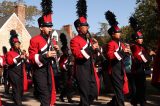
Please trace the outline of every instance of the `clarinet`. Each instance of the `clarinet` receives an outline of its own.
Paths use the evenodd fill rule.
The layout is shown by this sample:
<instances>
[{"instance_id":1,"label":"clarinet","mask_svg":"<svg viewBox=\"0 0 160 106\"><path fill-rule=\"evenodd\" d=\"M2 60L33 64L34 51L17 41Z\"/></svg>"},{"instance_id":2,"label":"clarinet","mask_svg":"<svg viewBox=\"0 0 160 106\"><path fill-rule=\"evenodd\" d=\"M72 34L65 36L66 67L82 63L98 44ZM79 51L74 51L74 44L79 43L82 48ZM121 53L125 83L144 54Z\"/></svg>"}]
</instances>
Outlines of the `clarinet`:
<instances>
[{"instance_id":1,"label":"clarinet","mask_svg":"<svg viewBox=\"0 0 160 106\"><path fill-rule=\"evenodd\" d=\"M107 60L99 48L96 48L96 50L100 55L102 57L102 61L106 61ZM88 34L87 38L88 36L89 40L90 42L90 39L92 39L92 37L89 31L88 31L87 35Z\"/></svg>"},{"instance_id":2,"label":"clarinet","mask_svg":"<svg viewBox=\"0 0 160 106\"><path fill-rule=\"evenodd\" d=\"M22 55L23 55L23 53L21 49L18 49L19 54ZM21 61L23 62L21 63L23 63L27 62L26 61L25 57L24 59L23 57Z\"/></svg>"},{"instance_id":3,"label":"clarinet","mask_svg":"<svg viewBox=\"0 0 160 106\"><path fill-rule=\"evenodd\" d=\"M68 60L66 64L66 66L68 66L70 70L70 67L72 67L73 64L70 64L73 62L73 58L71 54L66 55L68 56L67 60Z\"/></svg>"},{"instance_id":4,"label":"clarinet","mask_svg":"<svg viewBox=\"0 0 160 106\"><path fill-rule=\"evenodd\" d=\"M53 60L56 65L57 71L59 70L59 65L58 67L59 64L57 60L60 55L60 54L59 50L55 50L54 45L52 41L52 34L50 30L49 35L50 39L49 37L50 41L49 43L50 45L49 46L51 47L48 47L48 51L56 51L57 55L56 57L51 58L50 62L51 60L51 65Z\"/></svg>"}]
</instances>

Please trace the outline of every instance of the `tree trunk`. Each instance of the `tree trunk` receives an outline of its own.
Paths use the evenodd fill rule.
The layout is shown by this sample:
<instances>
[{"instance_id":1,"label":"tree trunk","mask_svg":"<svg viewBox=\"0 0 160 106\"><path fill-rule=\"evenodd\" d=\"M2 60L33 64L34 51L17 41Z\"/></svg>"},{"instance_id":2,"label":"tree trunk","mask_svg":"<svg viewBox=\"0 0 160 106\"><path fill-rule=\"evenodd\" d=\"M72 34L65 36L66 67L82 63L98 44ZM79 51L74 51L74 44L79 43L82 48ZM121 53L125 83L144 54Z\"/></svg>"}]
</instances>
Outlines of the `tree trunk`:
<instances>
[{"instance_id":1,"label":"tree trunk","mask_svg":"<svg viewBox=\"0 0 160 106\"><path fill-rule=\"evenodd\" d=\"M160 0L156 0L157 2L158 8L160 12Z\"/></svg>"}]
</instances>

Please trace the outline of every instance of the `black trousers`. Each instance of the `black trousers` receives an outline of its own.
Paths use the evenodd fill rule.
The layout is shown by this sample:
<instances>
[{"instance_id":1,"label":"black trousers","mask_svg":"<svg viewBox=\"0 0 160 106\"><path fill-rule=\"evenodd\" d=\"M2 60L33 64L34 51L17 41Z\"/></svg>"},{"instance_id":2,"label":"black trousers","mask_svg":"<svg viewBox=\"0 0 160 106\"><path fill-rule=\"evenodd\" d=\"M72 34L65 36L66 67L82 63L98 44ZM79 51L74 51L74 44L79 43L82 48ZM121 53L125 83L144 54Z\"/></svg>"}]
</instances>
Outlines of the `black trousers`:
<instances>
[{"instance_id":1,"label":"black trousers","mask_svg":"<svg viewBox=\"0 0 160 106\"><path fill-rule=\"evenodd\" d=\"M13 99L16 105L20 106L21 104L22 106L22 102L23 88L23 84L22 80L23 82L23 78L22 74L19 74L22 72L18 72L19 71L21 70L10 70L9 72L8 70L9 80L12 86ZM16 71L17 71L16 73L15 71Z\"/></svg>"},{"instance_id":2,"label":"black trousers","mask_svg":"<svg viewBox=\"0 0 160 106\"><path fill-rule=\"evenodd\" d=\"M90 105L93 101L96 97L97 99L98 92L95 78L94 74L95 73L90 71L92 70L87 70L83 69L85 70L77 70L76 74L77 73L76 77L79 89L80 97L80 102L79 106L90 106Z\"/></svg>"},{"instance_id":3,"label":"black trousers","mask_svg":"<svg viewBox=\"0 0 160 106\"><path fill-rule=\"evenodd\" d=\"M47 74L48 76L47 70L42 70L44 69L40 70L35 70L33 73L33 77L35 88L36 91L37 89L36 94L38 95L36 95L40 101L41 105L42 106L50 106L50 102L51 92L51 88L48 83L48 79Z\"/></svg>"},{"instance_id":4,"label":"black trousers","mask_svg":"<svg viewBox=\"0 0 160 106\"><path fill-rule=\"evenodd\" d=\"M111 77L110 75L112 85L114 90L115 95L112 99L110 103L111 105L112 106L124 106L124 100L123 87L124 81L123 77L124 79L124 74L122 70L116 69L117 70L112 70L112 72Z\"/></svg>"},{"instance_id":5,"label":"black trousers","mask_svg":"<svg viewBox=\"0 0 160 106\"><path fill-rule=\"evenodd\" d=\"M67 96L67 99L70 100L71 100L73 93L73 91L72 84L69 84L69 80L72 80L70 79L69 79L69 75L67 71L63 70L63 72L61 74L62 79L63 83L62 91L61 92L60 97L64 98L62 97Z\"/></svg>"},{"instance_id":6,"label":"black trousers","mask_svg":"<svg viewBox=\"0 0 160 106\"><path fill-rule=\"evenodd\" d=\"M8 76L9 78L8 72L9 70L5 68L4 67L3 75L4 81L4 85L5 93L9 93L9 91L10 85L8 79L9 79Z\"/></svg>"},{"instance_id":7,"label":"black trousers","mask_svg":"<svg viewBox=\"0 0 160 106\"><path fill-rule=\"evenodd\" d=\"M127 94L127 98L130 99L132 99L136 91L134 79L133 73L126 73L127 75L129 87L129 93Z\"/></svg>"},{"instance_id":8,"label":"black trousers","mask_svg":"<svg viewBox=\"0 0 160 106\"><path fill-rule=\"evenodd\" d=\"M146 100L145 96L146 88L146 80L145 73L146 72L142 71L140 72L139 72L135 74L134 75L135 88L135 92L133 97L132 100L133 105L134 104L138 104L138 102L141 106L145 106L145 102Z\"/></svg>"}]
</instances>

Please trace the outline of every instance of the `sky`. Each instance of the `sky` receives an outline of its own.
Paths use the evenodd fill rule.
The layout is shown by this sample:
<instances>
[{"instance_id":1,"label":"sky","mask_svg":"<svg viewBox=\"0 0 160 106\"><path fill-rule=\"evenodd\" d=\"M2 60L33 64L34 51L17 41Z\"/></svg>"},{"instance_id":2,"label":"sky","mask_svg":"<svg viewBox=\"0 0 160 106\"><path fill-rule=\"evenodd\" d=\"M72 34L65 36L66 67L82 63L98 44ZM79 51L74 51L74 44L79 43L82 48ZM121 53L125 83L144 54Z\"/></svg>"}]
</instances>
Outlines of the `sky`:
<instances>
[{"instance_id":1,"label":"sky","mask_svg":"<svg viewBox=\"0 0 160 106\"><path fill-rule=\"evenodd\" d=\"M88 17L87 19L90 26L90 32L94 32L95 33L99 31L100 25L99 23L102 22L107 22L105 18L104 13L108 10L112 11L117 17L118 22L120 27L127 25L128 25L128 20L132 13L134 13L134 12L136 5L136 0L87 0L87 4L88 6L87 10ZM52 0L53 2L53 19L54 29L61 29L63 25L65 25L69 24L73 25L74 21L78 18L76 14L76 1L78 0ZM26 4L30 5L34 5L38 7L39 9L41 8L40 5L41 0L24 0ZM34 26L38 26L37 21L36 23L35 21ZM9 0L12 1L17 1L15 0ZM75 30L74 27L73 30ZM36 18L35 20L37 20ZM3 0L0 0L1 1Z\"/></svg>"}]
</instances>

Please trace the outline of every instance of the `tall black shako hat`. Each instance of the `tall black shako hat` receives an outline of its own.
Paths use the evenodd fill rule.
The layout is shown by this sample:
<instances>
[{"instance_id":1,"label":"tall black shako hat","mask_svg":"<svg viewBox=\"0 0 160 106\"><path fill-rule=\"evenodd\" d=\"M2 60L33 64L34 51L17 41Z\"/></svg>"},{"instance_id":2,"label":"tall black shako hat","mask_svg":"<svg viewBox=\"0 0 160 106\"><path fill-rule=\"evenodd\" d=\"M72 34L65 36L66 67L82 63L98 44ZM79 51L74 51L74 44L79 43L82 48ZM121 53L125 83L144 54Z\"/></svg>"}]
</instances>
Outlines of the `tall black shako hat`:
<instances>
[{"instance_id":1,"label":"tall black shako hat","mask_svg":"<svg viewBox=\"0 0 160 106\"><path fill-rule=\"evenodd\" d=\"M14 45L14 44L18 42L19 43L21 43L18 38L18 35L16 31L15 30L11 30L10 33L10 37L9 42L12 48Z\"/></svg>"},{"instance_id":2,"label":"tall black shako hat","mask_svg":"<svg viewBox=\"0 0 160 106\"><path fill-rule=\"evenodd\" d=\"M76 12L78 17L79 17L74 23L75 28L77 29L77 27L82 26L89 26L87 22L87 9L86 0L78 0L76 5L77 11L78 12Z\"/></svg>"},{"instance_id":3,"label":"tall black shako hat","mask_svg":"<svg viewBox=\"0 0 160 106\"><path fill-rule=\"evenodd\" d=\"M61 50L63 52L67 50L68 50L67 41L66 35L63 33L61 33L60 36L60 40L62 45Z\"/></svg>"},{"instance_id":4,"label":"tall black shako hat","mask_svg":"<svg viewBox=\"0 0 160 106\"><path fill-rule=\"evenodd\" d=\"M143 39L143 36L141 30L140 32L141 29L137 22L136 17L135 19L132 15L129 20L129 22L131 26L135 32L136 33L132 34L132 39L135 40L139 39Z\"/></svg>"},{"instance_id":5,"label":"tall black shako hat","mask_svg":"<svg viewBox=\"0 0 160 106\"><path fill-rule=\"evenodd\" d=\"M52 21L52 0L42 0L41 4L42 10L42 15L38 20L39 27L52 27L53 26Z\"/></svg>"},{"instance_id":6,"label":"tall black shako hat","mask_svg":"<svg viewBox=\"0 0 160 106\"><path fill-rule=\"evenodd\" d=\"M112 14L112 12L108 10L105 14L105 17L109 24L111 26L108 30L109 35L112 36L113 33L120 33L121 31L119 27L118 26L118 22L116 20L116 16L115 16L113 12Z\"/></svg>"}]
</instances>

